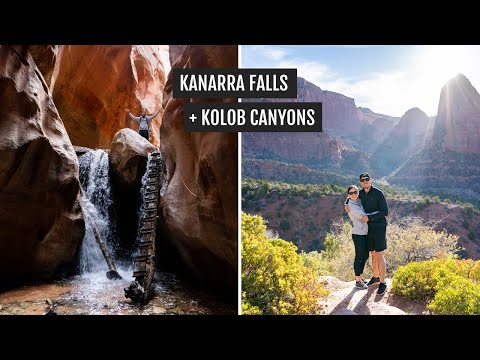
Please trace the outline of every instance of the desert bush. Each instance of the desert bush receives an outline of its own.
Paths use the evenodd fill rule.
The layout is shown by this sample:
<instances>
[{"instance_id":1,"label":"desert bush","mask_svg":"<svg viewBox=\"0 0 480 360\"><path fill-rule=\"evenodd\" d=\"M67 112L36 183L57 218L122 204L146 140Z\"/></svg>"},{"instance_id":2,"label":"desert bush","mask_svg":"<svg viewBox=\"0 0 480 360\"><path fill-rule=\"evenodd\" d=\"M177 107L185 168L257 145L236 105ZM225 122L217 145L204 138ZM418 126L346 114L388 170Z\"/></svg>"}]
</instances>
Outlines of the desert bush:
<instances>
[{"instance_id":1,"label":"desert bush","mask_svg":"<svg viewBox=\"0 0 480 360\"><path fill-rule=\"evenodd\" d=\"M480 284L475 283L471 280L457 276L448 287L441 288L427 307L436 314L445 315L480 315Z\"/></svg>"},{"instance_id":2,"label":"desert bush","mask_svg":"<svg viewBox=\"0 0 480 360\"><path fill-rule=\"evenodd\" d=\"M468 218L471 219L473 215L474 211L474 209L472 205L470 204L468 204L464 206L465 213Z\"/></svg>"},{"instance_id":3,"label":"desert bush","mask_svg":"<svg viewBox=\"0 0 480 360\"><path fill-rule=\"evenodd\" d=\"M395 269L412 261L420 261L432 259L444 254L456 254L460 249L458 245L459 236L446 233L446 230L440 231L435 231L432 225L428 224L420 218L412 217L408 217L397 221L387 226L387 244L388 248L385 253L387 261L388 274L391 275Z\"/></svg>"},{"instance_id":4,"label":"desert bush","mask_svg":"<svg viewBox=\"0 0 480 360\"><path fill-rule=\"evenodd\" d=\"M392 280L392 288L399 294L410 300L429 301L433 299L439 288L447 286L457 275L455 261L452 259L436 259L422 262L413 262L400 267L396 270Z\"/></svg>"},{"instance_id":5,"label":"desert bush","mask_svg":"<svg viewBox=\"0 0 480 360\"><path fill-rule=\"evenodd\" d=\"M303 263L306 267L311 268L317 276L330 275L333 271L329 262L325 260L323 254L316 251L312 251L307 253L302 251L299 255L302 257Z\"/></svg>"},{"instance_id":6,"label":"desert bush","mask_svg":"<svg viewBox=\"0 0 480 360\"><path fill-rule=\"evenodd\" d=\"M428 303L427 307L437 314L451 315L480 314L480 261L454 259L452 256L444 256L438 259L419 262L413 262L398 268L393 276L392 287L395 292L409 299Z\"/></svg>"},{"instance_id":7,"label":"desert bush","mask_svg":"<svg viewBox=\"0 0 480 360\"><path fill-rule=\"evenodd\" d=\"M317 300L328 293L317 279L313 269L304 265L302 258L297 252L297 247L293 244L280 239L268 239L266 235L266 228L261 217L242 213L242 313L247 314L314 314L318 312Z\"/></svg>"},{"instance_id":8,"label":"desert bush","mask_svg":"<svg viewBox=\"0 0 480 360\"><path fill-rule=\"evenodd\" d=\"M387 264L387 276L392 276L395 270L400 266L405 265L413 261L419 261L433 259L443 254L456 254L459 249L457 244L458 236L449 234L445 231L435 231L432 225L427 224L420 218L411 217L401 219L391 223L387 227L387 249L385 252L385 257ZM343 280L348 281L353 278L353 264L355 255L354 246L351 235L351 226L349 222L334 222L325 238L324 244L323 259L330 263L325 267L333 269L331 275ZM367 262L365 273L366 276L372 276L370 262Z\"/></svg>"}]
</instances>

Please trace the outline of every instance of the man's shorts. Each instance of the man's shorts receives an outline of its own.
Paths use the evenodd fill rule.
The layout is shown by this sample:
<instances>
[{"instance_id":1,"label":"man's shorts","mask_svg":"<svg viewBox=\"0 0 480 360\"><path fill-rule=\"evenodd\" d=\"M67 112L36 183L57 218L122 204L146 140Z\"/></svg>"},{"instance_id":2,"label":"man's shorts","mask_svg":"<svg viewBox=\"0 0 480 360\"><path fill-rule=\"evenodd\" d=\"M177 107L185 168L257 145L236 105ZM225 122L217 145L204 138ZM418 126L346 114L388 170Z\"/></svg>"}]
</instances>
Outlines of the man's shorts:
<instances>
[{"instance_id":1,"label":"man's shorts","mask_svg":"<svg viewBox=\"0 0 480 360\"><path fill-rule=\"evenodd\" d=\"M369 225L367 237L368 241L369 250L372 251L379 251L377 252L383 251L387 249L386 236L386 225L380 224L376 224L372 226Z\"/></svg>"},{"instance_id":2,"label":"man's shorts","mask_svg":"<svg viewBox=\"0 0 480 360\"><path fill-rule=\"evenodd\" d=\"M149 135L148 130L139 130L139 134L143 137L148 140L149 139Z\"/></svg>"}]
</instances>

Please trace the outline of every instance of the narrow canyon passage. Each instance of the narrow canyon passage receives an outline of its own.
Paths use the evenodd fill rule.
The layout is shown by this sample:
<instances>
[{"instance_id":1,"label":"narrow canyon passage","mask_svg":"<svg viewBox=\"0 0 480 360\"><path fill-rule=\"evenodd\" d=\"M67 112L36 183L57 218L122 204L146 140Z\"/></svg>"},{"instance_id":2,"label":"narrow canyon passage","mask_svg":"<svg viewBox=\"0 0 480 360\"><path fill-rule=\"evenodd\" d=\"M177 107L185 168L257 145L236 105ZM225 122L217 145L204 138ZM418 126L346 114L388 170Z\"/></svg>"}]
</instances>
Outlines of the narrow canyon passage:
<instances>
[{"instance_id":1,"label":"narrow canyon passage","mask_svg":"<svg viewBox=\"0 0 480 360\"><path fill-rule=\"evenodd\" d=\"M237 46L150 45L146 46L0 46L0 107L7 110L0 115L0 223L4 230L0 236L0 314L44 313L50 300L57 314L81 314L120 313L125 314L236 313L237 283L237 169L229 171L237 159L237 134L190 134L183 130L183 103L194 99L173 99L171 67L237 67ZM158 181L159 197L156 207L158 225L154 235L156 247L154 257L157 269L152 287L154 294L146 306L136 306L124 296L124 291L134 279L135 257L146 256L138 249L142 199L142 181L150 153L160 152L165 164ZM113 281L106 278L107 265L95 239L93 225L106 244L122 280ZM139 135L137 122L128 117L126 108L136 115L144 111L150 115L160 110L159 116L150 122L148 140ZM180 176L199 197L193 198L179 181Z\"/></svg>"}]
</instances>

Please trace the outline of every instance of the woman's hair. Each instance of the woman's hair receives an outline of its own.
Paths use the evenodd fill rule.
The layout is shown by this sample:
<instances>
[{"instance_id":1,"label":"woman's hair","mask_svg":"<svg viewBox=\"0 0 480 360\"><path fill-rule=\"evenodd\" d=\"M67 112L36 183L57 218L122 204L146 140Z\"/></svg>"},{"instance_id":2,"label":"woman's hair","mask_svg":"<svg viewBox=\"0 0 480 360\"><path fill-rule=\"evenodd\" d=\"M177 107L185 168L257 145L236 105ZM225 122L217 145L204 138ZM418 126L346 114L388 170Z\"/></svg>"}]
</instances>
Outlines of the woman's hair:
<instances>
[{"instance_id":1,"label":"woman's hair","mask_svg":"<svg viewBox=\"0 0 480 360\"><path fill-rule=\"evenodd\" d=\"M352 188L356 188L358 191L358 187L355 185L350 185L347 189L347 193L349 193Z\"/></svg>"},{"instance_id":2,"label":"woman's hair","mask_svg":"<svg viewBox=\"0 0 480 360\"><path fill-rule=\"evenodd\" d=\"M358 192L358 187L355 185L350 185L347 189L347 193L349 193L352 188L356 188ZM349 196L347 196L347 200L346 198L345 204L348 204L350 199L349 200Z\"/></svg>"}]
</instances>

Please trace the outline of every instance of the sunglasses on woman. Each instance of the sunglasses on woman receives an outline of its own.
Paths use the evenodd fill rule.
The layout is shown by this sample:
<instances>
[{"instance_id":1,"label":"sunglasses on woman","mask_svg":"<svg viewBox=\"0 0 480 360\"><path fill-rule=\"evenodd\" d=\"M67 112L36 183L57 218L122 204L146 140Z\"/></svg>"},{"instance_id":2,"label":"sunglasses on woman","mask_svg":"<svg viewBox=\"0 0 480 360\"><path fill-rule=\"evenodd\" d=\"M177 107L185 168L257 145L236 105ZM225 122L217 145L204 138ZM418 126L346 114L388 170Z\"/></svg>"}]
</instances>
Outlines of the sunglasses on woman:
<instances>
[{"instance_id":1,"label":"sunglasses on woman","mask_svg":"<svg viewBox=\"0 0 480 360\"><path fill-rule=\"evenodd\" d=\"M359 192L355 190L356 191L348 192L349 195L357 194Z\"/></svg>"}]
</instances>

